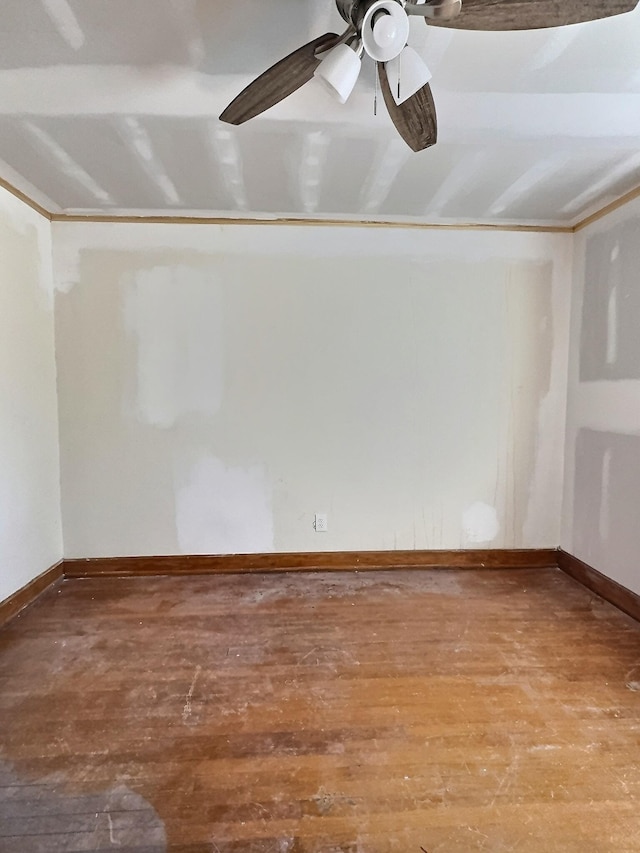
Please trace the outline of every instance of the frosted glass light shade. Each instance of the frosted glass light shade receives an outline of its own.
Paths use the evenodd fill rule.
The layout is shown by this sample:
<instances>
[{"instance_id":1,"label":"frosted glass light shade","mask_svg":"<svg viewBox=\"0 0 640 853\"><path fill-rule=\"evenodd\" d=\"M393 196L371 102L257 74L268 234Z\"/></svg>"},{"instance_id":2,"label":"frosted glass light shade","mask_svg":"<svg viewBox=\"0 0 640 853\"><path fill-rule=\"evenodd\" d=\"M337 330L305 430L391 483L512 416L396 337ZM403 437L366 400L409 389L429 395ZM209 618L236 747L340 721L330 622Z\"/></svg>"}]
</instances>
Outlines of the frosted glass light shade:
<instances>
[{"instance_id":1,"label":"frosted glass light shade","mask_svg":"<svg viewBox=\"0 0 640 853\"><path fill-rule=\"evenodd\" d=\"M397 23L391 15L383 14L375 21L372 27L373 39L377 46L382 49L392 47L396 42L398 30Z\"/></svg>"},{"instance_id":2,"label":"frosted glass light shade","mask_svg":"<svg viewBox=\"0 0 640 853\"><path fill-rule=\"evenodd\" d=\"M397 56L405 46L409 35L409 19L403 7L395 0L376 0L368 9L363 19L361 29L363 45L366 52L373 60L388 62Z\"/></svg>"},{"instance_id":3,"label":"frosted glass light shade","mask_svg":"<svg viewBox=\"0 0 640 853\"><path fill-rule=\"evenodd\" d=\"M314 76L324 84L334 97L344 104L353 90L361 69L361 59L347 44L340 44L328 52L326 56L314 71Z\"/></svg>"},{"instance_id":4,"label":"frosted glass light shade","mask_svg":"<svg viewBox=\"0 0 640 853\"><path fill-rule=\"evenodd\" d=\"M401 104L409 98L430 81L432 75L427 66L415 50L407 46L402 51L399 56L386 63L387 74L392 95L397 104ZM399 96L397 82L399 78Z\"/></svg>"}]
</instances>

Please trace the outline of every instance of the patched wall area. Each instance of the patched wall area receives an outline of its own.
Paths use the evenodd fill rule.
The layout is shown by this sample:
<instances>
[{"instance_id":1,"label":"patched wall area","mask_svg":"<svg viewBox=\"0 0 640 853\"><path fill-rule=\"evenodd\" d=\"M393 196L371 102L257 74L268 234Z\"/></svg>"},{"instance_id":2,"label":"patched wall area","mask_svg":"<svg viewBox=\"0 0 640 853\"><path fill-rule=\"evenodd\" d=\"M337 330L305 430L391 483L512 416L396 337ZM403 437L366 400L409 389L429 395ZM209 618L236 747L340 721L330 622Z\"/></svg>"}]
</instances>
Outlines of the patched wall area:
<instances>
[{"instance_id":1,"label":"patched wall area","mask_svg":"<svg viewBox=\"0 0 640 853\"><path fill-rule=\"evenodd\" d=\"M640 254L640 204L636 201L607 216L576 235L568 409L565 490L562 543L565 549L630 589L640 593L640 526L638 522L640 503Z\"/></svg>"},{"instance_id":2,"label":"patched wall area","mask_svg":"<svg viewBox=\"0 0 640 853\"><path fill-rule=\"evenodd\" d=\"M0 187L0 602L62 558L57 411L54 348L53 293L51 274L51 236L50 223Z\"/></svg>"},{"instance_id":3,"label":"patched wall area","mask_svg":"<svg viewBox=\"0 0 640 853\"><path fill-rule=\"evenodd\" d=\"M56 334L61 434L62 493L66 556L415 548L554 547L559 540L571 248L570 235L359 228L55 223ZM316 511L328 514L328 532L318 534L312 526Z\"/></svg>"}]
</instances>

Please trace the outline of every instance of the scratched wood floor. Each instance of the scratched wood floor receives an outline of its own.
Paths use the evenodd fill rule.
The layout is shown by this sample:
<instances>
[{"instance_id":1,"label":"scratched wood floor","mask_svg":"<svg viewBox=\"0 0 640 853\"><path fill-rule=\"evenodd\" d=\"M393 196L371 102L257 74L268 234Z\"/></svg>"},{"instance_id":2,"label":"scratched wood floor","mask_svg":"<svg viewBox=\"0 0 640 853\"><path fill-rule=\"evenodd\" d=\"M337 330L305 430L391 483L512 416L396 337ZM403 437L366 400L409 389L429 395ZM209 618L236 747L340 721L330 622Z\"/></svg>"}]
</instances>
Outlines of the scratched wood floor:
<instances>
[{"instance_id":1,"label":"scratched wood floor","mask_svg":"<svg viewBox=\"0 0 640 853\"><path fill-rule=\"evenodd\" d=\"M5 853L56 853L60 851L129 851L139 853L464 853L475 851L534 853L622 853L640 850L640 626L554 569L530 571L447 571L76 580L64 582L0 631L0 852Z\"/></svg>"}]
</instances>

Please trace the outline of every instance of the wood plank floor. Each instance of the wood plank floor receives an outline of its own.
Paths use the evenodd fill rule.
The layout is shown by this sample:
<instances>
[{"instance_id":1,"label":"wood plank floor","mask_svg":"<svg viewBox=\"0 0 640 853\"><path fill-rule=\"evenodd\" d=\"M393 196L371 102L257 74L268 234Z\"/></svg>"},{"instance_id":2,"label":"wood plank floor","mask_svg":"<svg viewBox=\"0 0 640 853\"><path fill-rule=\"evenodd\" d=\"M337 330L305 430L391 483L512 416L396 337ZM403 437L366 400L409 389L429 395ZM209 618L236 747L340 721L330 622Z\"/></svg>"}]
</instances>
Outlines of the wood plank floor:
<instances>
[{"instance_id":1,"label":"wood plank floor","mask_svg":"<svg viewBox=\"0 0 640 853\"><path fill-rule=\"evenodd\" d=\"M404 572L81 580L65 581L0 631L0 852L53 853L60 851L133 851L140 853L454 853L512 851L519 853L616 853L640 850L640 625L592 595L556 569L545 570Z\"/></svg>"}]
</instances>

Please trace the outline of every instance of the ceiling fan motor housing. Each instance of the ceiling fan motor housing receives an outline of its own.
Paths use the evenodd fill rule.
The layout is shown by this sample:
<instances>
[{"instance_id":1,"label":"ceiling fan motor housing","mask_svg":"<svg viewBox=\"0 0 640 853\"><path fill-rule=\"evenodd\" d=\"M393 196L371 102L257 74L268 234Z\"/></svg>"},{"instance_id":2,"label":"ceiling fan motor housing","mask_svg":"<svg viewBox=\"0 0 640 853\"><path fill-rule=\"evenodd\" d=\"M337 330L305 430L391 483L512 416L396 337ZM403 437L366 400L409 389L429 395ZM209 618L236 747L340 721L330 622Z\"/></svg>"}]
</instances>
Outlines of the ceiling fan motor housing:
<instances>
[{"instance_id":1,"label":"ceiling fan motor housing","mask_svg":"<svg viewBox=\"0 0 640 853\"><path fill-rule=\"evenodd\" d=\"M363 22L371 6L375 4L378 0L335 0L339 13L346 22L351 23L360 33ZM398 0L390 0L402 8L403 4Z\"/></svg>"},{"instance_id":2,"label":"ceiling fan motor housing","mask_svg":"<svg viewBox=\"0 0 640 853\"><path fill-rule=\"evenodd\" d=\"M348 23L356 25L354 12L355 8L358 4L358 0L336 0L336 5L339 12L343 19Z\"/></svg>"}]
</instances>

